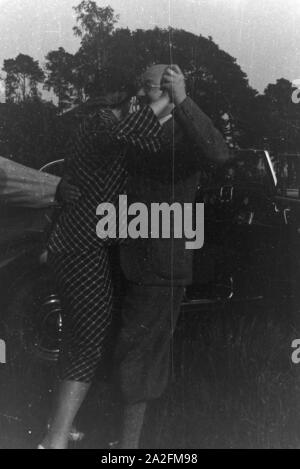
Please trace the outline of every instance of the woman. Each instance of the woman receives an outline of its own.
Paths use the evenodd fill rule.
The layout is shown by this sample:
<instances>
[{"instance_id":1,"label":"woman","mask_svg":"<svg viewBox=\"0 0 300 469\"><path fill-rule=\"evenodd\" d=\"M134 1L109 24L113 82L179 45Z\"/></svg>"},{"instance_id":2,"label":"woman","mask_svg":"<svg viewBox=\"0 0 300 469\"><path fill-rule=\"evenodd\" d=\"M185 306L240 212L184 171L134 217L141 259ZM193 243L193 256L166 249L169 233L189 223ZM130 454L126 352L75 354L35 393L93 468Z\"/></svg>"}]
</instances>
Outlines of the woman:
<instances>
[{"instance_id":1,"label":"woman","mask_svg":"<svg viewBox=\"0 0 300 469\"><path fill-rule=\"evenodd\" d=\"M103 349L111 321L113 302L113 289L108 249L110 241L99 239L96 234L97 217L96 208L102 202L113 203L117 208L118 194L124 194L126 182L126 171L124 161L125 151L128 145L138 146L144 151L154 151L158 144L160 125L156 118L170 103L169 95L164 94L159 101L121 120L129 109L131 95L127 92L110 93L104 107L85 119L71 145L70 155L66 160L66 177L81 193L80 199L74 203L65 204L50 236L49 243L49 264L52 269L57 282L64 312L63 323L63 340L60 361L60 379L54 411L49 429L39 449L65 449L68 445L68 439L73 421L88 391L103 354Z\"/></svg>"}]
</instances>

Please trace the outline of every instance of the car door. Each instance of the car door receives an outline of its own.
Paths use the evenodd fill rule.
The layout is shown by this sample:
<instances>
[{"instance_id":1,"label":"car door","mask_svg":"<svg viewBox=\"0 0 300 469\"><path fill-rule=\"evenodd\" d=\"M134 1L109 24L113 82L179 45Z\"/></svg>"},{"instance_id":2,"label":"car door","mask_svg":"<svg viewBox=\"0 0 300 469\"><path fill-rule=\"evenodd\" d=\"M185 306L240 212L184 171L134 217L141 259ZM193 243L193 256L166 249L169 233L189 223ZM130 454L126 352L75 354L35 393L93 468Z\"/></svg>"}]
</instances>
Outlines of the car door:
<instances>
[{"instance_id":1,"label":"car door","mask_svg":"<svg viewBox=\"0 0 300 469\"><path fill-rule=\"evenodd\" d=\"M17 256L33 243L41 238L49 220L49 215L52 211L55 204L54 199L56 188L60 178L49 174L43 174L40 172L11 161L4 158L0 158L0 268L10 260Z\"/></svg>"},{"instance_id":2,"label":"car door","mask_svg":"<svg viewBox=\"0 0 300 469\"><path fill-rule=\"evenodd\" d=\"M290 259L290 263L291 275L293 279L294 291L298 292L298 285L300 278L299 274L300 266L300 154L279 154L276 163L278 178L278 185L275 199L278 208L283 214L287 229L286 243L284 248Z\"/></svg>"},{"instance_id":3,"label":"car door","mask_svg":"<svg viewBox=\"0 0 300 469\"><path fill-rule=\"evenodd\" d=\"M203 288L209 279L210 287L210 293L214 298L229 299L238 297L244 299L264 298L272 292L276 283L284 270L287 260L283 247L289 232L284 216L285 212L278 207L276 200L278 182L275 170L268 152L263 150L238 150L234 159L209 177L199 189L198 201L205 203L205 243L203 249L195 253L194 270L194 285L188 289L188 293L193 291L193 297L200 298L208 293Z\"/></svg>"}]
</instances>

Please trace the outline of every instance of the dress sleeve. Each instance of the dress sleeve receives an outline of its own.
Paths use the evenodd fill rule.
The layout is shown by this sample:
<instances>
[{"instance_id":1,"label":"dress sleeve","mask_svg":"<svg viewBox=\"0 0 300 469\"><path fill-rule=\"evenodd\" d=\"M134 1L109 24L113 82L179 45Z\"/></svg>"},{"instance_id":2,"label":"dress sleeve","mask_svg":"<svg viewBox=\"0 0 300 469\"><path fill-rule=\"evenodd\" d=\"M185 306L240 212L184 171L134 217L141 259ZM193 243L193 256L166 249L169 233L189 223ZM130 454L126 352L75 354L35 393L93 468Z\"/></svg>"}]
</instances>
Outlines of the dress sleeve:
<instances>
[{"instance_id":1,"label":"dress sleeve","mask_svg":"<svg viewBox=\"0 0 300 469\"><path fill-rule=\"evenodd\" d=\"M117 124L111 131L111 137L119 143L128 145L148 153L156 153L160 151L161 147L161 141L160 137L162 128L157 118L150 107L146 106L139 111L130 115Z\"/></svg>"}]
</instances>

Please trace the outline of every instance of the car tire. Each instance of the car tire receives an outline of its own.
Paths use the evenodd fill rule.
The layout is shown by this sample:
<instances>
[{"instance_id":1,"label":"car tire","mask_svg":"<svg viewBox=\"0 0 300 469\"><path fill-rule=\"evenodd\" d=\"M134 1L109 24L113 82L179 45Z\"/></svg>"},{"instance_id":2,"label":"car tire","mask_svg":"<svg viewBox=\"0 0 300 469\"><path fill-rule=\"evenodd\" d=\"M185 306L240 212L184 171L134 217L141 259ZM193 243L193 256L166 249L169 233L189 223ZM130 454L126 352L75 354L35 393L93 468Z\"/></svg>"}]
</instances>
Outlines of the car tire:
<instances>
[{"instance_id":1,"label":"car tire","mask_svg":"<svg viewBox=\"0 0 300 469\"><path fill-rule=\"evenodd\" d=\"M61 338L62 318L62 312L61 305L48 269L44 266L38 266L28 271L23 273L13 285L11 294L6 310L6 315L4 320L7 351L8 363L14 363L18 360L28 359L50 362L56 362L58 358Z\"/></svg>"}]
</instances>

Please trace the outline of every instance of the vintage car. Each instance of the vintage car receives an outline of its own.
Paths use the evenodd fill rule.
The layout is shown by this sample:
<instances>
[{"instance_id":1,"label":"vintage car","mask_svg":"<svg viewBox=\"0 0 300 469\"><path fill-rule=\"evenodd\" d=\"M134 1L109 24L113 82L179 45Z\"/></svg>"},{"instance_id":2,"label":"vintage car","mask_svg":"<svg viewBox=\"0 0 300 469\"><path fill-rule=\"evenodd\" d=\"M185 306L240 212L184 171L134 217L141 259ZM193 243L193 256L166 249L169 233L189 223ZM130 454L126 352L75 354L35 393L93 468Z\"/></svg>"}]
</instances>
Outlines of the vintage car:
<instances>
[{"instance_id":1,"label":"vintage car","mask_svg":"<svg viewBox=\"0 0 300 469\"><path fill-rule=\"evenodd\" d=\"M297 298L297 284L299 277L299 261L295 253L299 252L300 226L300 198L291 195L290 178L284 176L288 171L279 170L277 175L274 168L281 168L280 163L272 161L267 150L238 150L235 159L214 174L204 173L196 201L205 203L205 243L202 249L194 253L194 283L187 288L182 308L184 312L199 311L209 305L232 302L267 301L277 301L283 299ZM21 207L17 204L1 203L0 207L1 227L0 250L0 317L2 330L8 345L8 356L26 355L32 360L57 361L62 324L61 305L52 279L45 262L45 251L46 233L54 211L60 208L50 203L40 207ZM53 193L63 170L63 160L59 160L42 167L40 171L57 177L53 186ZM300 175L297 171L298 184L293 178L293 187L300 183Z\"/></svg>"},{"instance_id":2,"label":"vintage car","mask_svg":"<svg viewBox=\"0 0 300 469\"><path fill-rule=\"evenodd\" d=\"M272 162L269 152L260 150L241 150L236 153L236 158L205 181L199 189L199 200L205 202L205 224L206 248L195 257L196 262L194 276L195 280L200 277L196 273L197 269L201 269L201 256L210 251L215 273L213 283L215 289L220 278L222 284L230 282L231 288L229 295L231 299L242 298L246 299L263 298L273 298L277 295L289 295L297 293L298 267L298 260L295 254L299 252L300 200L289 197L291 188L287 188L288 181L281 179L274 169L279 167L278 162ZM286 193L281 189L286 186ZM300 182L300 171L297 175Z\"/></svg>"},{"instance_id":3,"label":"vintage car","mask_svg":"<svg viewBox=\"0 0 300 469\"><path fill-rule=\"evenodd\" d=\"M54 197L60 174L63 168L63 159L41 168L40 172L22 166L1 158L0 165L0 312L0 331L1 337L5 336L9 361L21 354L48 360L56 360L58 351L60 315L60 304L44 261L45 245L47 230L50 225L54 212L57 208Z\"/></svg>"}]
</instances>

